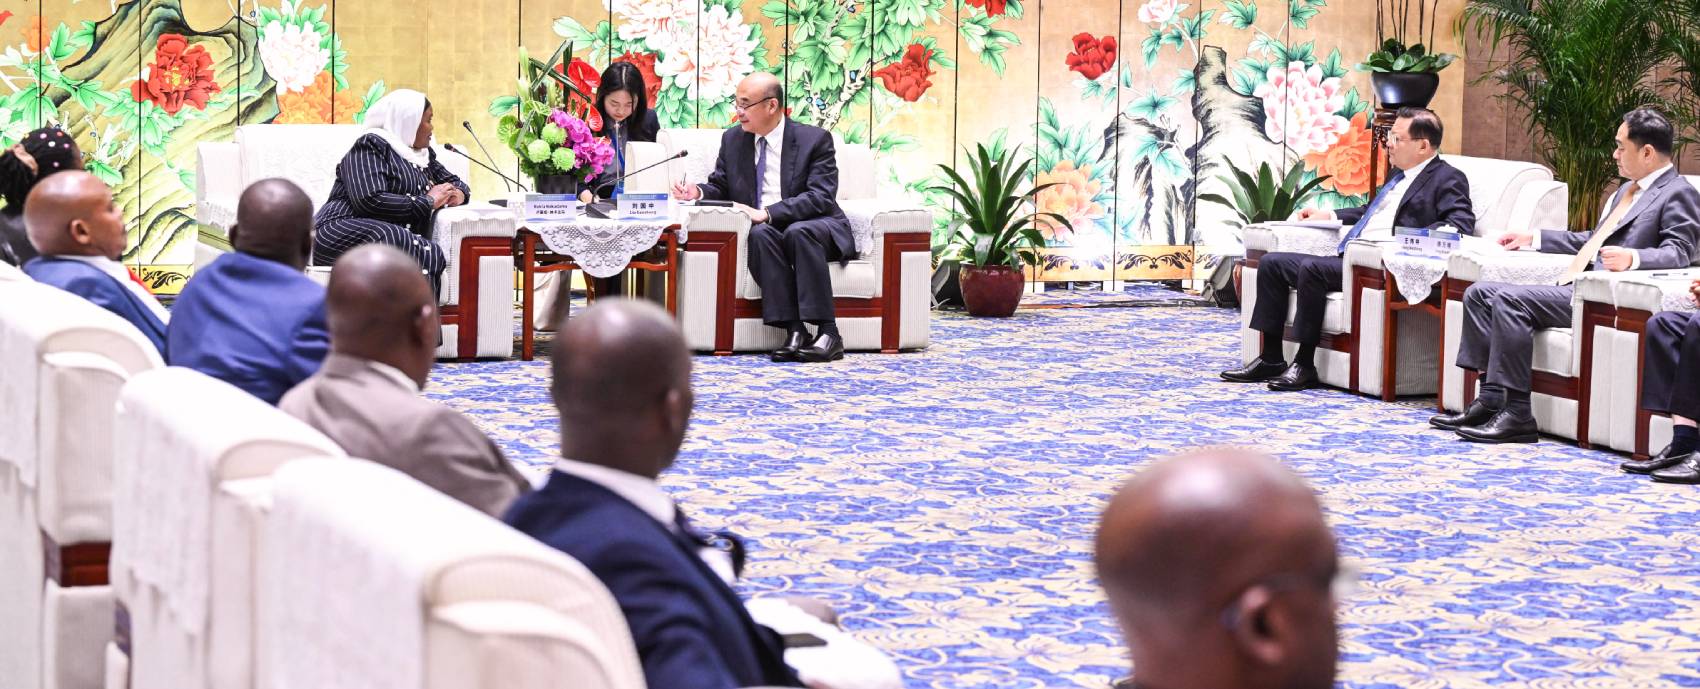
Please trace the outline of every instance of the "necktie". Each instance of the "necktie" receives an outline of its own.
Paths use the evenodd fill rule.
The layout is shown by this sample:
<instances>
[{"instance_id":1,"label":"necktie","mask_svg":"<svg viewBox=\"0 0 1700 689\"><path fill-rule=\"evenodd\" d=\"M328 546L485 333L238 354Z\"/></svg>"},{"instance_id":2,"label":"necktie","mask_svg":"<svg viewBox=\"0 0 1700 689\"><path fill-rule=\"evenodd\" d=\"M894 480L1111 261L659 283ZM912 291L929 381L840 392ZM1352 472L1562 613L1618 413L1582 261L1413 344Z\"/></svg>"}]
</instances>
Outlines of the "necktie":
<instances>
[{"instance_id":1,"label":"necktie","mask_svg":"<svg viewBox=\"0 0 1700 689\"><path fill-rule=\"evenodd\" d=\"M1557 284L1561 286L1572 284L1575 280L1597 256L1606 241L1615 231L1637 199L1640 191L1638 183L1633 181L1628 184L1609 214L1596 229L1574 258Z\"/></svg>"},{"instance_id":2,"label":"necktie","mask_svg":"<svg viewBox=\"0 0 1700 689\"><path fill-rule=\"evenodd\" d=\"M754 206L758 208L762 207L762 202L767 164L767 146L765 138L757 138L756 180Z\"/></svg>"},{"instance_id":3,"label":"necktie","mask_svg":"<svg viewBox=\"0 0 1700 689\"><path fill-rule=\"evenodd\" d=\"M1343 254L1348 244L1361 235L1386 198L1397 188L1404 178L1404 172L1400 171L1388 180L1387 184L1366 209L1363 215L1338 245L1337 254Z\"/></svg>"}]
</instances>

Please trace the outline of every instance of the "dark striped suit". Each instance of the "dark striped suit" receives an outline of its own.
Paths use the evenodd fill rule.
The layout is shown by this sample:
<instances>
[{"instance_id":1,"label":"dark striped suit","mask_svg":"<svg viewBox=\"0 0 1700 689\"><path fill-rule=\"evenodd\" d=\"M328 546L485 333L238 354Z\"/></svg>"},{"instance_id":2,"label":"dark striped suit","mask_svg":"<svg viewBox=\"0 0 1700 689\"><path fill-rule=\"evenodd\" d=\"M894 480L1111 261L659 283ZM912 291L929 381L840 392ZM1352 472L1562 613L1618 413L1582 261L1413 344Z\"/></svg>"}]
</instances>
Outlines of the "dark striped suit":
<instances>
[{"instance_id":1,"label":"dark striped suit","mask_svg":"<svg viewBox=\"0 0 1700 689\"><path fill-rule=\"evenodd\" d=\"M315 217L316 233L312 265L329 266L344 253L362 244L383 243L397 247L415 258L425 270L434 291L438 290L441 274L446 266L445 253L432 239L433 208L427 192L435 184L450 182L470 198L468 185L443 167L432 151L429 166L423 171L401 157L378 134L368 134L359 138L337 167L337 178L329 198Z\"/></svg>"}]
</instances>

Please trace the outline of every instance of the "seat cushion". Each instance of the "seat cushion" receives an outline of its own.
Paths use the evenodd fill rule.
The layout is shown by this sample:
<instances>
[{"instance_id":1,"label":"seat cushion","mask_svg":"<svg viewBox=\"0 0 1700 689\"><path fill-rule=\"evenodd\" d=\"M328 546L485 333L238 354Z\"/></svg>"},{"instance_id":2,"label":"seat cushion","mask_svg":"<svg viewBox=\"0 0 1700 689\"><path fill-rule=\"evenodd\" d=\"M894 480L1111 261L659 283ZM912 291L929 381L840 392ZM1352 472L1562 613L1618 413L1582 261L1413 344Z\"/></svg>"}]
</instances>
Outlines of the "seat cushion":
<instances>
[{"instance_id":1,"label":"seat cushion","mask_svg":"<svg viewBox=\"0 0 1700 689\"><path fill-rule=\"evenodd\" d=\"M877 295L877 275L872 262L867 260L853 260L841 265L835 262L829 263L828 270L834 297L845 298L872 298ZM740 272L739 298L757 300L762 298L761 290L746 265Z\"/></svg>"},{"instance_id":2,"label":"seat cushion","mask_svg":"<svg viewBox=\"0 0 1700 689\"><path fill-rule=\"evenodd\" d=\"M1574 331L1570 328L1554 328L1537 331L1534 340L1533 369L1572 378L1576 373L1573 368L1573 349L1575 345Z\"/></svg>"},{"instance_id":3,"label":"seat cushion","mask_svg":"<svg viewBox=\"0 0 1700 689\"><path fill-rule=\"evenodd\" d=\"M1346 312L1344 294L1340 292L1333 292L1328 295L1323 322L1323 332L1331 334L1341 334L1349 331L1349 316ZM1296 292L1290 291L1286 322L1290 326L1293 322L1296 311L1297 301Z\"/></svg>"}]
</instances>

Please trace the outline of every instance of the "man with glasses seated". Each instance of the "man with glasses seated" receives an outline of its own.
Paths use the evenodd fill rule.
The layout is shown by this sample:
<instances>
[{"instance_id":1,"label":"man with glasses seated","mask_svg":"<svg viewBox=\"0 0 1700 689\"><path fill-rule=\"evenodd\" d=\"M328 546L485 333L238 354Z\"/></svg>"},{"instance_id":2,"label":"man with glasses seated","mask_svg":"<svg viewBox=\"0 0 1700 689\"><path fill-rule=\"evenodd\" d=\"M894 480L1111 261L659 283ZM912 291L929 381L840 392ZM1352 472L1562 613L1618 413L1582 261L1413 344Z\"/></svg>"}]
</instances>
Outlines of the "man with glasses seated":
<instances>
[{"instance_id":1,"label":"man with glasses seated","mask_svg":"<svg viewBox=\"0 0 1700 689\"><path fill-rule=\"evenodd\" d=\"M843 358L843 340L836 325L828 261L846 262L857 257L849 223L836 202L839 178L832 134L822 129L791 121L785 116L784 91L775 74L759 72L747 76L737 87L735 105L738 124L723 135L715 170L704 185L674 184L673 197L686 201L709 199L735 202L750 218L748 266L761 291L763 323L788 331L784 345L770 354L774 362L825 362ZM811 341L805 324L815 325L819 333Z\"/></svg>"},{"instance_id":2,"label":"man with glasses seated","mask_svg":"<svg viewBox=\"0 0 1700 689\"><path fill-rule=\"evenodd\" d=\"M1136 676L1116 686L1173 689L1325 689L1332 688L1339 649L1335 608L1356 583L1356 572L1340 564L1335 539L1312 489L1273 458L1255 451L1228 448L1201 451L1161 461L1132 479L1111 500L1102 517L1096 539L1095 562L1111 608L1126 637Z\"/></svg>"}]
</instances>

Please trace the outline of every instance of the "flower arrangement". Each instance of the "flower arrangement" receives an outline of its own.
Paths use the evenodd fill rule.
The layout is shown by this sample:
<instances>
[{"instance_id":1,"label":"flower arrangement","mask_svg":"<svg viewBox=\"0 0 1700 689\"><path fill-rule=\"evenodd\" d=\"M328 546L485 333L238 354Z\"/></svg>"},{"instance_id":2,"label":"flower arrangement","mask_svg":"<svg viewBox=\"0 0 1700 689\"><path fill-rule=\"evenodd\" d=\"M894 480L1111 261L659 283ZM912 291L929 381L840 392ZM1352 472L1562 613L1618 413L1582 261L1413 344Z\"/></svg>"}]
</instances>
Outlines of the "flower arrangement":
<instances>
[{"instance_id":1,"label":"flower arrangement","mask_svg":"<svg viewBox=\"0 0 1700 689\"><path fill-rule=\"evenodd\" d=\"M592 123L601 121L584 86L585 78L568 70L556 69L556 64L572 64L570 43L563 43L547 63L532 59L521 47L520 56L522 75L518 95L507 100L511 110L498 121L498 137L518 157L521 171L537 182L538 191L545 193L573 193L579 185L601 173L614 158L615 152L608 142L595 136Z\"/></svg>"}]
</instances>

